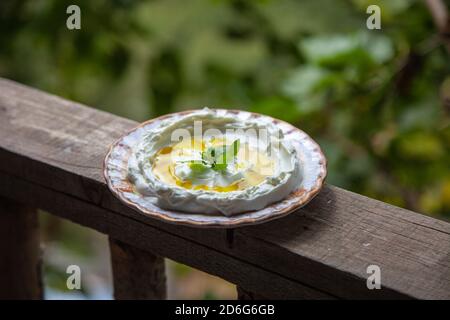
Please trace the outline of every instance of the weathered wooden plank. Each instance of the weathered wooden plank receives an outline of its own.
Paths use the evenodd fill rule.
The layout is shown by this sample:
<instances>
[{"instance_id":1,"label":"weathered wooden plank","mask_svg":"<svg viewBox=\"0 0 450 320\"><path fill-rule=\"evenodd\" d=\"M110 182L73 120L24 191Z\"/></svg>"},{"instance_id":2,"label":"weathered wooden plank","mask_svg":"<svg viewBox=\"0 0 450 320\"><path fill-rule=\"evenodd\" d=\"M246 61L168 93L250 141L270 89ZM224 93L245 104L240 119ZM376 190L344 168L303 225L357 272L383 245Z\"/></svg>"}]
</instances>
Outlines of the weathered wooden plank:
<instances>
[{"instance_id":1,"label":"weathered wooden plank","mask_svg":"<svg viewBox=\"0 0 450 320\"><path fill-rule=\"evenodd\" d=\"M165 266L164 258L153 254L109 237L109 242L113 275L114 293L115 299L122 300L145 300L166 299L167 297Z\"/></svg>"},{"instance_id":2,"label":"weathered wooden plank","mask_svg":"<svg viewBox=\"0 0 450 320\"><path fill-rule=\"evenodd\" d=\"M0 197L0 299L42 299L41 266L41 256L37 212L33 209L25 205Z\"/></svg>"},{"instance_id":3,"label":"weathered wooden plank","mask_svg":"<svg viewBox=\"0 0 450 320\"><path fill-rule=\"evenodd\" d=\"M264 288L284 279L298 289L284 290L283 297L398 298L450 298L450 224L446 222L392 206L328 185L310 204L285 218L261 225L236 229L232 246L228 246L224 230L202 230L165 224L125 207L111 195L104 183L101 171L102 161L109 145L122 134L133 127L136 123L37 91L7 80L0 80L0 160L2 175L10 180L10 188L2 188L1 194L12 197L13 189L20 198L20 185L26 185L30 194L36 193L27 201L35 202L49 193L59 197L68 205L76 200L84 204L68 218L110 234L110 230L104 226L119 222L129 224L138 223L149 242L158 230L161 237L174 237L172 245L154 252L191 265L234 282L249 290L266 295ZM382 290L368 290L366 286L366 267L372 264L379 265L382 272ZM208 255L221 256L216 268L210 265L215 261L197 261L192 257L185 257L179 249L200 246ZM98 221L82 206L89 206L102 212ZM236 271L223 272L231 264L243 270L239 276ZM260 282L257 287L244 280L245 276ZM126 239L116 238L129 244L133 235L123 235ZM310 294L300 295L301 288L310 290ZM260 270L256 279L251 274L255 269ZM154 250L146 245L145 249ZM58 211L63 216L68 214ZM54 209L65 211L60 207Z\"/></svg>"}]
</instances>

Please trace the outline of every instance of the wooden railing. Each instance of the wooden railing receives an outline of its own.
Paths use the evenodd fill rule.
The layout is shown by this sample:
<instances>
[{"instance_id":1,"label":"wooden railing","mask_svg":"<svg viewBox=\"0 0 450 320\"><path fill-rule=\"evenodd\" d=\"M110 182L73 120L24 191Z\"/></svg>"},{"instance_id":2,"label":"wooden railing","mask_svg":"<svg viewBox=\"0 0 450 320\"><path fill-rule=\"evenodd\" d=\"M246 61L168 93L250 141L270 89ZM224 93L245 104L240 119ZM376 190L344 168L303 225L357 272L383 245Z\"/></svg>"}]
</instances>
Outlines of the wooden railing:
<instances>
[{"instance_id":1,"label":"wooden railing","mask_svg":"<svg viewBox=\"0 0 450 320\"><path fill-rule=\"evenodd\" d=\"M102 162L109 145L137 123L87 107L10 81L0 79L0 197L0 298L40 298L42 294L40 275L40 251L35 207L109 235L115 298L162 298L166 297L164 263L163 256L225 279L237 285L240 299L268 298L289 299L346 299L401 298L450 299L450 224L436 219L393 206L329 185L308 205L282 219L255 226L238 228L232 232L220 229L199 229L163 223L124 206L108 190L102 175ZM368 265L379 265L381 272L381 289L369 290L366 283L368 276L367 269Z\"/></svg>"}]
</instances>

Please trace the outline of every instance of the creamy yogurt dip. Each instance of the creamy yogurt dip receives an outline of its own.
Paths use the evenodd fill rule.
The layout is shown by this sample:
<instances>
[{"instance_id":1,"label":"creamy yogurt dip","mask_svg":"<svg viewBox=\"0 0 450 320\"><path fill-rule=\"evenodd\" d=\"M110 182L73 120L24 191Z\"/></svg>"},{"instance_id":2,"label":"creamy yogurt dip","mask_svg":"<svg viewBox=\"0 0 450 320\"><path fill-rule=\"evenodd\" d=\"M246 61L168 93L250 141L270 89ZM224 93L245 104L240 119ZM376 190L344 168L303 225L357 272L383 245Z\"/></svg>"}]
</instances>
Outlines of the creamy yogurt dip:
<instances>
[{"instance_id":1,"label":"creamy yogurt dip","mask_svg":"<svg viewBox=\"0 0 450 320\"><path fill-rule=\"evenodd\" d=\"M128 178L135 187L135 191L145 196L154 197L158 206L165 209L205 214L222 214L228 216L248 211L259 210L270 204L284 199L299 186L302 178L299 157L291 142L284 137L280 129L268 118L261 118L257 121L247 113L232 113L225 110L216 110L205 108L178 118L163 119L159 126L146 134L141 142L136 145L128 161Z\"/></svg>"}]
</instances>

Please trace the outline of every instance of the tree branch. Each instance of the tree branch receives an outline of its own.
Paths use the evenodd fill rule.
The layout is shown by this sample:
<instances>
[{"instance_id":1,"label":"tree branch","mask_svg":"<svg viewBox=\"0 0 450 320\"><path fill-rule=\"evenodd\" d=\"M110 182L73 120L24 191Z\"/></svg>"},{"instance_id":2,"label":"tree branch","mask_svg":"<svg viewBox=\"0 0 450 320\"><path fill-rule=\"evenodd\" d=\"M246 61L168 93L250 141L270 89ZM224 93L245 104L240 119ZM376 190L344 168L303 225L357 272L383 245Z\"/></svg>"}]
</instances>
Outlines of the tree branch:
<instances>
[{"instance_id":1,"label":"tree branch","mask_svg":"<svg viewBox=\"0 0 450 320\"><path fill-rule=\"evenodd\" d=\"M447 50L450 54L450 17L448 11L448 9L445 4L443 0L424 0L430 12L436 26L439 32L441 39Z\"/></svg>"}]
</instances>

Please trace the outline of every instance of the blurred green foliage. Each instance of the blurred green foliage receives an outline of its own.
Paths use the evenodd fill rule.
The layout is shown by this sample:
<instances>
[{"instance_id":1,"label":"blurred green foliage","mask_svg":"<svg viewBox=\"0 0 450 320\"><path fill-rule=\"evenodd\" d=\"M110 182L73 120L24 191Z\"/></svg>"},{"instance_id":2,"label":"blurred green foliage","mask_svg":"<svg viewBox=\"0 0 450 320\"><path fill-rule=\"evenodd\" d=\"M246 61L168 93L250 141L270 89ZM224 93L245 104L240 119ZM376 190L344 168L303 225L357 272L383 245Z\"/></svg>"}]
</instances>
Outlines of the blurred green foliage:
<instances>
[{"instance_id":1,"label":"blurred green foliage","mask_svg":"<svg viewBox=\"0 0 450 320\"><path fill-rule=\"evenodd\" d=\"M0 75L98 108L141 121L154 116L183 109L209 106L247 109L271 115L293 123L307 132L320 142L329 160L329 182L395 204L431 214L450 214L449 128L448 105L446 110L441 96L450 96L449 53L439 44L431 18L422 1L408 0L376 1L357 0L349 1L316 0L240 1L173 0L169 1L105 0L93 1L29 0L25 1L1 1L0 6ZM367 30L365 7L374 3L380 4L382 11L382 30ZM67 6L73 3L80 5L82 16L82 30L69 31L65 26Z\"/></svg>"}]
</instances>

